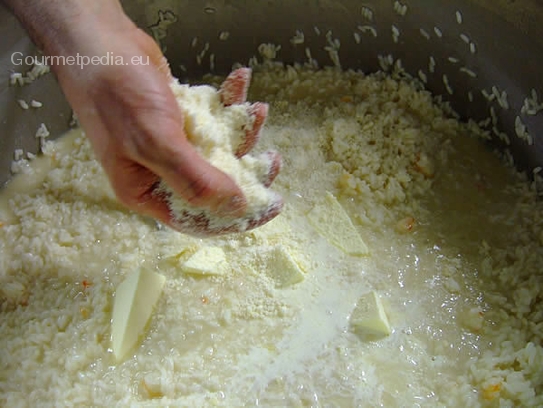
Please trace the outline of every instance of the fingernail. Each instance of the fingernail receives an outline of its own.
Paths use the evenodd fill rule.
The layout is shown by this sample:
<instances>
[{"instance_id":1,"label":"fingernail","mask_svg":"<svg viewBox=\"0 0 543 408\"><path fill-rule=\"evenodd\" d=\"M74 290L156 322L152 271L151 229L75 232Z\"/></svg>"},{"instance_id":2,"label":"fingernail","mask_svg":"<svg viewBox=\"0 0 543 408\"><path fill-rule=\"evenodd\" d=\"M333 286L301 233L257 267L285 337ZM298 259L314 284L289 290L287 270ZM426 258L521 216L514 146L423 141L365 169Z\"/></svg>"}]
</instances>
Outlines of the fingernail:
<instances>
[{"instance_id":1,"label":"fingernail","mask_svg":"<svg viewBox=\"0 0 543 408\"><path fill-rule=\"evenodd\" d=\"M246 199L242 196L236 195L227 200L223 201L218 208L217 211L220 214L230 216L239 216L243 215L246 205Z\"/></svg>"}]
</instances>

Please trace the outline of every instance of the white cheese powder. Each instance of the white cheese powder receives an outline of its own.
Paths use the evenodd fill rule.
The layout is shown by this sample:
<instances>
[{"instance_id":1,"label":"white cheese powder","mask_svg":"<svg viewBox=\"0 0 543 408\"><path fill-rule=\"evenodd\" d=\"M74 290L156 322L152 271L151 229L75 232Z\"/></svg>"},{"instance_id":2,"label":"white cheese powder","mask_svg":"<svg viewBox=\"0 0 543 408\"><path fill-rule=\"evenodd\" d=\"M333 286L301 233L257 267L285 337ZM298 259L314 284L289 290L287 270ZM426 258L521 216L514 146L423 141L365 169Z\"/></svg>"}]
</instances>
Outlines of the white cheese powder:
<instances>
[{"instance_id":1,"label":"white cheese powder","mask_svg":"<svg viewBox=\"0 0 543 408\"><path fill-rule=\"evenodd\" d=\"M184 116L186 134L188 139L205 159L231 177L241 189L247 201L246 215L242 218L226 217L219 217L206 210L193 206L177 194L162 181L158 190L166 193L171 211L176 223L182 229L197 227L215 231L247 230L258 224L258 220L269 216L270 212L275 212L278 206L282 205L279 195L265 187L263 183L272 164L272 158L266 154L255 156L247 154L240 158L236 156L237 149L244 142L246 132L251 130L256 117L250 111L248 103L224 106L219 93L216 88L207 85L197 86L184 85L175 80L171 86Z\"/></svg>"}]
</instances>

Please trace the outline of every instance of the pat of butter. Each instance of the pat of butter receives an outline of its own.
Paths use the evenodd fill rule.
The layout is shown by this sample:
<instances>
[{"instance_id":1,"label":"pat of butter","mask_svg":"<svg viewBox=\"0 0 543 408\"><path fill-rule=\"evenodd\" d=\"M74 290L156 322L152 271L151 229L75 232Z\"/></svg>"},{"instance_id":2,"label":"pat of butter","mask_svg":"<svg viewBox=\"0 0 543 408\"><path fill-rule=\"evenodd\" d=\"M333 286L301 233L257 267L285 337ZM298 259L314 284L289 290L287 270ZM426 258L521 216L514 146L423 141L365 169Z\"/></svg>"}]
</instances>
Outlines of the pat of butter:
<instances>
[{"instance_id":1,"label":"pat of butter","mask_svg":"<svg viewBox=\"0 0 543 408\"><path fill-rule=\"evenodd\" d=\"M182 264L182 268L185 273L200 275L223 275L227 273L229 268L224 251L219 247L205 247L200 249L193 254Z\"/></svg>"},{"instance_id":2,"label":"pat of butter","mask_svg":"<svg viewBox=\"0 0 543 408\"><path fill-rule=\"evenodd\" d=\"M271 249L268 254L269 256L267 264L267 273L275 282L277 287L282 288L296 284L304 279L304 274L299 265L293 257L281 244Z\"/></svg>"},{"instance_id":3,"label":"pat of butter","mask_svg":"<svg viewBox=\"0 0 543 408\"><path fill-rule=\"evenodd\" d=\"M341 205L331 193L327 192L325 198L325 202L317 205L308 213L308 218L313 227L332 244L347 254L355 256L364 256L369 254L369 250L357 231L350 218Z\"/></svg>"},{"instance_id":4,"label":"pat of butter","mask_svg":"<svg viewBox=\"0 0 543 408\"><path fill-rule=\"evenodd\" d=\"M357 333L362 335L379 336L387 336L392 332L382 304L376 292L372 291L362 296L358 301L357 305L351 315L350 320L351 324Z\"/></svg>"},{"instance_id":5,"label":"pat of butter","mask_svg":"<svg viewBox=\"0 0 543 408\"><path fill-rule=\"evenodd\" d=\"M120 361L131 348L136 344L146 325L152 313L154 307L160 296L165 279L166 278L162 275L142 268L130 274L118 287L115 294L112 317L112 348L116 359Z\"/></svg>"}]
</instances>

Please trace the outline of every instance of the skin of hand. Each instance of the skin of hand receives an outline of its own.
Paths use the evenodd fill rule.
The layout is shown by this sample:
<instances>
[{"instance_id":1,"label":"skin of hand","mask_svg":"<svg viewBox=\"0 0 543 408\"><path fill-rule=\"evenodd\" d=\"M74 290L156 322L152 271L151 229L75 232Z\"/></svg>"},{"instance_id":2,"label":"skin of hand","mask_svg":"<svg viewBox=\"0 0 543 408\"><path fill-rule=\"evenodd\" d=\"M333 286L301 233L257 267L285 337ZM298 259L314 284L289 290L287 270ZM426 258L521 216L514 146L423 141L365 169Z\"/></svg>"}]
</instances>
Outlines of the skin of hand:
<instances>
[{"instance_id":1,"label":"skin of hand","mask_svg":"<svg viewBox=\"0 0 543 408\"><path fill-rule=\"evenodd\" d=\"M76 65L57 65L51 66L67 98L75 112L101 163L120 202L132 210L155 218L175 228L168 206L162 197L152 193L161 178L192 205L206 209L218 215L233 217L245 215L246 203L243 193L230 177L204 160L186 139L183 118L169 85L172 78L167 62L154 40L141 30L126 16L118 0L4 0L22 22L32 38L47 56L103 56L109 54L122 59L126 65L88 65L83 68ZM221 88L224 105L244 102L250 77L239 72L230 75ZM255 116L255 126L238 150L240 157L254 147L267 112L267 106L256 104L249 106ZM280 165L280 157L274 157L273 165L263 183L269 185L278 173ZM281 205L276 205L270 215L251 227L259 226L276 216L281 209ZM212 235L213 231L189 231L183 232Z\"/></svg>"}]
</instances>

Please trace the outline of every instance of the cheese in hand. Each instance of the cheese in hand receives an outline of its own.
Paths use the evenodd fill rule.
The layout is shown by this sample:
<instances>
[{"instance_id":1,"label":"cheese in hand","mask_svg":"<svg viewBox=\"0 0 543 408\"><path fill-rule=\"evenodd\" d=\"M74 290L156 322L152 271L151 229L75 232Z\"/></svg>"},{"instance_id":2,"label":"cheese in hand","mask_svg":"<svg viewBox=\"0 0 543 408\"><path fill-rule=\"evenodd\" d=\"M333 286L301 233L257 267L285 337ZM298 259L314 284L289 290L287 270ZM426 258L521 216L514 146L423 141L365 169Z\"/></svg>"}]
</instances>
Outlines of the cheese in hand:
<instances>
[{"instance_id":1,"label":"cheese in hand","mask_svg":"<svg viewBox=\"0 0 543 408\"><path fill-rule=\"evenodd\" d=\"M116 359L120 360L125 356L128 351L134 347L143 331L152 313L154 307L160 296L165 279L163 275L141 268L128 276L117 288L113 307L112 324L112 348Z\"/></svg>"}]
</instances>

